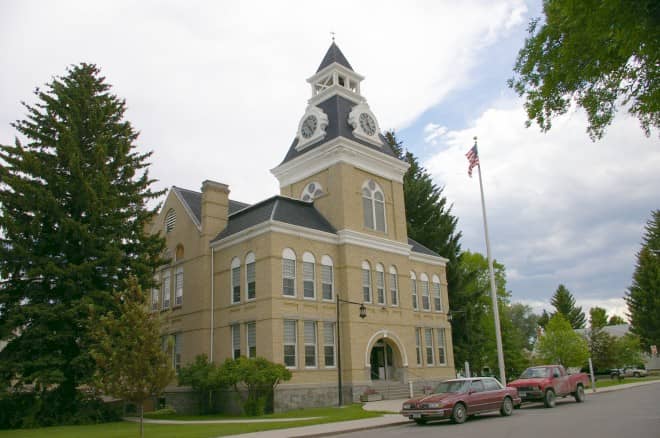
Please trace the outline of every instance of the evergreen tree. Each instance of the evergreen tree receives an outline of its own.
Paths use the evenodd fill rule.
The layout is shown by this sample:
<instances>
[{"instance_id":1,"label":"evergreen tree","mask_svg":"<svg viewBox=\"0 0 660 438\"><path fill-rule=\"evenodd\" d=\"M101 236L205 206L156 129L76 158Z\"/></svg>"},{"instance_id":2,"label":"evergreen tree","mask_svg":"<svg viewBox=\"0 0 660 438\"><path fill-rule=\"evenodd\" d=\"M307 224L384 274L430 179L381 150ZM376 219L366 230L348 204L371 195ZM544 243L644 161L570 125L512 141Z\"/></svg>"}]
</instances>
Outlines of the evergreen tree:
<instances>
[{"instance_id":1,"label":"evergreen tree","mask_svg":"<svg viewBox=\"0 0 660 438\"><path fill-rule=\"evenodd\" d=\"M612 315L609 319L607 325L610 326L615 325L626 324L626 321L621 317L617 315Z\"/></svg>"},{"instance_id":2,"label":"evergreen tree","mask_svg":"<svg viewBox=\"0 0 660 438\"><path fill-rule=\"evenodd\" d=\"M590 316L590 326L592 330L596 328L601 328L607 325L607 314L605 309L598 307L594 307L589 310Z\"/></svg>"},{"instance_id":3,"label":"evergreen tree","mask_svg":"<svg viewBox=\"0 0 660 438\"><path fill-rule=\"evenodd\" d=\"M632 284L628 290L625 299L628 309L628 314L631 324L631 331L639 336L643 348L647 349L652 345L660 346L660 217L660 210L656 210L651 213L651 218L647 223L641 249L637 255L637 262L633 276Z\"/></svg>"},{"instance_id":4,"label":"evergreen tree","mask_svg":"<svg viewBox=\"0 0 660 438\"><path fill-rule=\"evenodd\" d=\"M555 307L556 311L553 316L558 313L563 315L566 320L568 320L571 325L574 329L584 328L586 317L581 307L575 307L575 300L571 293L564 285L560 284L551 300L551 304Z\"/></svg>"},{"instance_id":5,"label":"evergreen tree","mask_svg":"<svg viewBox=\"0 0 660 438\"><path fill-rule=\"evenodd\" d=\"M140 421L140 437L143 437L143 422L144 404L148 399L158 396L175 376L168 353L161 348L159 315L148 310L146 297L133 276L128 281L127 289L116 297L118 308L99 317L92 311L90 322L90 332L93 342L91 353L96 362L97 369L92 382L94 386L109 395L134 403L139 407Z\"/></svg>"},{"instance_id":6,"label":"evergreen tree","mask_svg":"<svg viewBox=\"0 0 660 438\"><path fill-rule=\"evenodd\" d=\"M546 310L544 309L538 319L538 326L544 329L547 325L548 321L549 323L550 316Z\"/></svg>"},{"instance_id":7,"label":"evergreen tree","mask_svg":"<svg viewBox=\"0 0 660 438\"><path fill-rule=\"evenodd\" d=\"M117 307L112 293L125 289L125 281L131 274L144 289L152 287L154 269L163 262L164 239L146 233L146 226L157 209L147 207L147 203L162 194L150 190L152 182L147 173L149 153L137 153L135 144L138 134L124 117L125 102L109 92L110 88L95 65L82 64L68 68L66 76L53 79L44 90L36 89L37 104L25 105L27 117L12 124L24 140L16 139L14 145L0 146L0 161L5 163L0 172L0 276L4 279L0 293L0 338L9 342L0 353L0 385L34 383L39 388L54 388L60 397L56 407L63 412L75 411L72 405L78 384L88 382L96 366L90 355L89 321L90 307L101 313Z\"/></svg>"}]
</instances>

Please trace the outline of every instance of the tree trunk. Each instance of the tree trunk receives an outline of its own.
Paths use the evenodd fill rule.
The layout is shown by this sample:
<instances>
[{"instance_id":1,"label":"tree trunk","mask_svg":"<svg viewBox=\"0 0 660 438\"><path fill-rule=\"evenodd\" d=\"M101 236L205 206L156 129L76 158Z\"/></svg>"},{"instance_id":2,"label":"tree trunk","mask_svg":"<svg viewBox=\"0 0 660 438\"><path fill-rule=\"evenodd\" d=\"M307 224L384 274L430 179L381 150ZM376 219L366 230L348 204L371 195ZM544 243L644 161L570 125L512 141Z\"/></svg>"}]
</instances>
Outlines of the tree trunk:
<instances>
[{"instance_id":1,"label":"tree trunk","mask_svg":"<svg viewBox=\"0 0 660 438\"><path fill-rule=\"evenodd\" d=\"M140 434L140 438L143 438L143 421L144 407L144 403L143 401L139 403L140 411L140 421L139 426Z\"/></svg>"}]
</instances>

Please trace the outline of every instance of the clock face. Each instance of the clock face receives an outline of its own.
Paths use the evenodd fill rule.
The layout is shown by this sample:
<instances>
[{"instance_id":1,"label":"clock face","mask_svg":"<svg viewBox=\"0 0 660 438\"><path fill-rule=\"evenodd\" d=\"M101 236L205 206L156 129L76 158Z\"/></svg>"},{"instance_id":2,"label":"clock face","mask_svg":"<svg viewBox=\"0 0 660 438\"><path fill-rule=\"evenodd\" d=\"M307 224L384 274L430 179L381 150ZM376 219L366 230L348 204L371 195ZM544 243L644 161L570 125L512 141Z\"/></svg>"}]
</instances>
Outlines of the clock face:
<instances>
[{"instance_id":1,"label":"clock face","mask_svg":"<svg viewBox=\"0 0 660 438\"><path fill-rule=\"evenodd\" d=\"M318 124L317 119L314 115L310 115L306 117L302 124L301 131L302 136L307 139L311 137L314 133Z\"/></svg>"},{"instance_id":2,"label":"clock face","mask_svg":"<svg viewBox=\"0 0 660 438\"><path fill-rule=\"evenodd\" d=\"M362 129L367 135L371 136L375 134L376 130L376 125L375 121L369 114L365 113L361 113L359 117L359 122Z\"/></svg>"}]
</instances>

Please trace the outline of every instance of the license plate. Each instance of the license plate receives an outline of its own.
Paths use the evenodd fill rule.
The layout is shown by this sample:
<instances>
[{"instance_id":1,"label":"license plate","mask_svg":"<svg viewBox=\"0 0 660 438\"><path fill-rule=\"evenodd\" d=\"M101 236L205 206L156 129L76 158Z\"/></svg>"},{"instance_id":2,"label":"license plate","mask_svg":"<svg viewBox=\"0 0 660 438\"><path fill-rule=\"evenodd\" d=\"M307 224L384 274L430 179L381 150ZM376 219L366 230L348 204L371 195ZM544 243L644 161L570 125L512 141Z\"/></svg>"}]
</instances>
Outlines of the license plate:
<instances>
[{"instance_id":1,"label":"license plate","mask_svg":"<svg viewBox=\"0 0 660 438\"><path fill-rule=\"evenodd\" d=\"M519 396L521 397L525 397L526 396L526 392L519 392Z\"/></svg>"},{"instance_id":2,"label":"license plate","mask_svg":"<svg viewBox=\"0 0 660 438\"><path fill-rule=\"evenodd\" d=\"M421 418L421 414L419 413L415 413L411 416L415 419Z\"/></svg>"}]
</instances>

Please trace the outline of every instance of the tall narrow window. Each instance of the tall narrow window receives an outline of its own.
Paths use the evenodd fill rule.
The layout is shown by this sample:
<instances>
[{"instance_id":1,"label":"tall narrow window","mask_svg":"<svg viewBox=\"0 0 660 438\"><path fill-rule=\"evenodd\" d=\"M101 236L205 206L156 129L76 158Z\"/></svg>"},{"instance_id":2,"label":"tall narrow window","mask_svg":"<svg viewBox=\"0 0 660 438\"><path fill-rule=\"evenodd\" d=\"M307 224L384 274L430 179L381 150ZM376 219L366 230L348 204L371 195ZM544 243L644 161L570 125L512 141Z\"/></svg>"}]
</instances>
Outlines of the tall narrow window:
<instances>
[{"instance_id":1,"label":"tall narrow window","mask_svg":"<svg viewBox=\"0 0 660 438\"><path fill-rule=\"evenodd\" d=\"M165 229L166 233L172 232L175 227L176 219L176 212L174 209L170 209L167 213L165 219Z\"/></svg>"},{"instance_id":2,"label":"tall narrow window","mask_svg":"<svg viewBox=\"0 0 660 438\"><path fill-rule=\"evenodd\" d=\"M287 248L283 250L282 257L282 268L283 290L283 295L288 296L295 296L296 264L296 257L294 252L291 249Z\"/></svg>"},{"instance_id":3,"label":"tall narrow window","mask_svg":"<svg viewBox=\"0 0 660 438\"><path fill-rule=\"evenodd\" d=\"M385 232L386 228L385 219L385 208L384 195L382 190L378 184L372 180L368 180L363 184L362 191L363 212L364 224L365 228L373 229L379 231Z\"/></svg>"},{"instance_id":4,"label":"tall narrow window","mask_svg":"<svg viewBox=\"0 0 660 438\"><path fill-rule=\"evenodd\" d=\"M433 334L433 329L429 328L425 328L425 337L426 359L426 365L433 365L435 361L434 360Z\"/></svg>"},{"instance_id":5,"label":"tall narrow window","mask_svg":"<svg viewBox=\"0 0 660 438\"><path fill-rule=\"evenodd\" d=\"M372 299L371 298L371 273L370 266L368 262L364 261L362 264L362 277L363 297L363 301L367 303L371 303Z\"/></svg>"},{"instance_id":6,"label":"tall narrow window","mask_svg":"<svg viewBox=\"0 0 660 438\"><path fill-rule=\"evenodd\" d=\"M152 289L151 295L152 305L152 310L155 311L159 310L160 300L160 290L158 286L157 285L159 280L157 275L154 278L154 283L156 284Z\"/></svg>"},{"instance_id":7,"label":"tall narrow window","mask_svg":"<svg viewBox=\"0 0 660 438\"><path fill-rule=\"evenodd\" d=\"M414 310L418 310L418 298L417 291L416 276L414 272L410 272L410 282L412 301L412 307Z\"/></svg>"},{"instance_id":8,"label":"tall narrow window","mask_svg":"<svg viewBox=\"0 0 660 438\"><path fill-rule=\"evenodd\" d=\"M231 289L232 293L231 298L231 304L240 303L240 260L237 258L233 258L231 264Z\"/></svg>"},{"instance_id":9,"label":"tall narrow window","mask_svg":"<svg viewBox=\"0 0 660 438\"><path fill-rule=\"evenodd\" d=\"M385 305L385 291L384 270L382 264L376 264L376 291L377 303L381 305Z\"/></svg>"},{"instance_id":10,"label":"tall narrow window","mask_svg":"<svg viewBox=\"0 0 660 438\"><path fill-rule=\"evenodd\" d=\"M176 371L179 371L181 365L182 345L182 341L183 337L181 333L176 333L174 336L174 345L173 366Z\"/></svg>"},{"instance_id":11,"label":"tall narrow window","mask_svg":"<svg viewBox=\"0 0 660 438\"><path fill-rule=\"evenodd\" d=\"M177 267L175 275L175 306L182 306L183 296L184 278L183 267Z\"/></svg>"},{"instance_id":12,"label":"tall narrow window","mask_svg":"<svg viewBox=\"0 0 660 438\"><path fill-rule=\"evenodd\" d=\"M162 308L167 310L170 306L171 292L171 284L170 273L167 269L163 274L162 286L163 294Z\"/></svg>"},{"instance_id":13,"label":"tall narrow window","mask_svg":"<svg viewBox=\"0 0 660 438\"><path fill-rule=\"evenodd\" d=\"M438 364L442 365L446 365L446 347L445 328L438 328L437 331L437 337L438 359Z\"/></svg>"},{"instance_id":14,"label":"tall narrow window","mask_svg":"<svg viewBox=\"0 0 660 438\"><path fill-rule=\"evenodd\" d=\"M303 255L303 297L307 299L315 299L315 258L311 253L305 252Z\"/></svg>"},{"instance_id":15,"label":"tall narrow window","mask_svg":"<svg viewBox=\"0 0 660 438\"><path fill-rule=\"evenodd\" d=\"M304 331L305 353L305 367L312 368L317 366L317 350L316 321L304 321Z\"/></svg>"},{"instance_id":16,"label":"tall narrow window","mask_svg":"<svg viewBox=\"0 0 660 438\"><path fill-rule=\"evenodd\" d=\"M283 347L284 363L287 368L295 368L297 361L297 320L284 320L284 332Z\"/></svg>"},{"instance_id":17,"label":"tall narrow window","mask_svg":"<svg viewBox=\"0 0 660 438\"><path fill-rule=\"evenodd\" d=\"M441 287L439 277L433 274L432 281L432 288L434 308L435 312L442 312L442 304Z\"/></svg>"},{"instance_id":18,"label":"tall narrow window","mask_svg":"<svg viewBox=\"0 0 660 438\"><path fill-rule=\"evenodd\" d=\"M417 365L420 366L422 365L422 361L421 340L421 328L415 328L416 346L416 353Z\"/></svg>"},{"instance_id":19,"label":"tall narrow window","mask_svg":"<svg viewBox=\"0 0 660 438\"><path fill-rule=\"evenodd\" d=\"M246 262L246 274L247 296L247 300L254 300L256 297L256 272L255 257L254 253L250 252L246 257L245 264Z\"/></svg>"},{"instance_id":20,"label":"tall narrow window","mask_svg":"<svg viewBox=\"0 0 660 438\"><path fill-rule=\"evenodd\" d=\"M324 343L324 359L325 367L335 367L335 323L329 322L325 322L323 327Z\"/></svg>"},{"instance_id":21,"label":"tall narrow window","mask_svg":"<svg viewBox=\"0 0 660 438\"><path fill-rule=\"evenodd\" d=\"M322 294L322 299L331 301L334 299L333 282L333 264L332 259L328 256L324 255L321 260L321 272Z\"/></svg>"},{"instance_id":22,"label":"tall narrow window","mask_svg":"<svg viewBox=\"0 0 660 438\"><path fill-rule=\"evenodd\" d=\"M427 311L431 310L430 309L429 284L427 275L423 273L421 275L421 286L422 306L423 310Z\"/></svg>"},{"instance_id":23,"label":"tall narrow window","mask_svg":"<svg viewBox=\"0 0 660 438\"><path fill-rule=\"evenodd\" d=\"M253 321L246 323L247 341L247 348L248 358L256 358L256 322Z\"/></svg>"},{"instance_id":24,"label":"tall narrow window","mask_svg":"<svg viewBox=\"0 0 660 438\"><path fill-rule=\"evenodd\" d=\"M241 356L240 339L240 324L233 324L231 327L232 351L232 358L235 359L239 358Z\"/></svg>"},{"instance_id":25,"label":"tall narrow window","mask_svg":"<svg viewBox=\"0 0 660 438\"><path fill-rule=\"evenodd\" d=\"M399 296L398 289L398 278L396 269L392 265L389 269L390 279L389 278L390 286L391 306L398 306L399 301L398 294Z\"/></svg>"}]
</instances>

